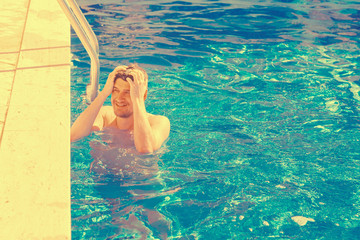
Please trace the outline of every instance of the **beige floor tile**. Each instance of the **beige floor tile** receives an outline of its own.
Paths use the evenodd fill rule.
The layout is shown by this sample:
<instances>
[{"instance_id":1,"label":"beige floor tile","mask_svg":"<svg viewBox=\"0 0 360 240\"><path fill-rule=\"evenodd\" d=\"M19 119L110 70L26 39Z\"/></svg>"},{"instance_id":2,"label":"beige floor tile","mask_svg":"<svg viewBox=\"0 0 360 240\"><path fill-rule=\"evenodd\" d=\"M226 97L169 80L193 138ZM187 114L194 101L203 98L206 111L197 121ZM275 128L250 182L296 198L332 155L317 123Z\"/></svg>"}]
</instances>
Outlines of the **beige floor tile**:
<instances>
[{"instance_id":1,"label":"beige floor tile","mask_svg":"<svg viewBox=\"0 0 360 240\"><path fill-rule=\"evenodd\" d=\"M10 89L4 89L0 88L0 107L4 106L8 106L9 102L10 95L11 93Z\"/></svg>"},{"instance_id":2,"label":"beige floor tile","mask_svg":"<svg viewBox=\"0 0 360 240\"><path fill-rule=\"evenodd\" d=\"M65 123L62 120L64 116L64 107L60 105L53 104L53 106L39 106L35 105L30 107L29 105L11 105L8 110L6 122L5 131L27 131L31 130L36 131L40 131L43 129L47 129L51 134L51 129L55 127L60 127L62 128Z\"/></svg>"},{"instance_id":3,"label":"beige floor tile","mask_svg":"<svg viewBox=\"0 0 360 240\"><path fill-rule=\"evenodd\" d=\"M10 70L14 70L16 67L16 65L19 53L9 53L7 54L0 54L0 71Z\"/></svg>"},{"instance_id":4,"label":"beige floor tile","mask_svg":"<svg viewBox=\"0 0 360 240\"><path fill-rule=\"evenodd\" d=\"M2 203L0 206L1 215L0 219L2 226L0 233L0 239L19 239L68 239L70 226L70 198L65 196L70 196L70 163L68 162L70 152L68 136L63 133L67 127L50 129L46 128L39 131L5 131L0 151L0 161L1 165L0 172L2 178L6 180L6 184L0 184L0 198Z\"/></svg>"},{"instance_id":5,"label":"beige floor tile","mask_svg":"<svg viewBox=\"0 0 360 240\"><path fill-rule=\"evenodd\" d=\"M0 106L0 123L2 123L1 127L0 128L0 135L1 133L3 125L4 127L5 117L6 113L8 109L8 106Z\"/></svg>"},{"instance_id":6,"label":"beige floor tile","mask_svg":"<svg viewBox=\"0 0 360 240\"><path fill-rule=\"evenodd\" d=\"M70 153L70 147L69 134L67 130L69 121L66 117L70 114L65 114L63 118L56 121L62 125L56 127L48 125L37 129L33 129L25 131L9 131L5 129L3 140L0 152L2 168L0 171L2 174L9 175L7 180L18 181L22 181L22 176L30 178L26 182L30 183L30 186L35 186L45 184L62 186L62 189L69 190L70 177L68 180L70 165L65 164ZM50 195L46 197L46 193L38 192L38 189L33 189L36 193L32 202L37 204L42 197L45 201L56 202L64 196L55 191ZM30 194L25 188L20 190L25 193ZM16 198L9 193L7 196ZM9 169L5 170L6 166ZM17 196L20 197L27 197L25 196ZM41 188L44 186L38 186Z\"/></svg>"},{"instance_id":7,"label":"beige floor tile","mask_svg":"<svg viewBox=\"0 0 360 240\"><path fill-rule=\"evenodd\" d=\"M18 10L24 9L26 10L28 6L28 2L31 0L16 0L18 1L10 0L2 0L2 5L3 3L2 9L11 9L15 11L16 12Z\"/></svg>"},{"instance_id":8,"label":"beige floor tile","mask_svg":"<svg viewBox=\"0 0 360 240\"><path fill-rule=\"evenodd\" d=\"M17 53L20 49L20 44L22 39L22 50L38 48L35 52L43 57L38 59L31 56L30 51L21 51L21 69L8 72L0 72L0 131L4 129L2 139L0 143L0 174L1 178L0 191L0 239L70 239L71 231L70 200L70 100L70 65L61 67L26 69L33 67L54 64L63 60L70 59L70 49L66 48L64 59L53 50L39 50L51 47L70 46L70 26L56 0L31 0L29 12L26 9L30 0L2 0L0 14L0 70L13 69L11 64L15 58L10 53ZM7 109L7 115L5 126L1 118ZM2 96L8 96L14 82L10 101ZM25 26L25 20L27 11L29 15ZM1 52L6 54L1 58Z\"/></svg>"},{"instance_id":9,"label":"beige floor tile","mask_svg":"<svg viewBox=\"0 0 360 240\"><path fill-rule=\"evenodd\" d=\"M1 85L0 86L0 108L4 107L8 105L11 92L11 89L15 72L13 71L9 71L11 72L0 72ZM0 121L1 119L1 114L0 116Z\"/></svg>"},{"instance_id":10,"label":"beige floor tile","mask_svg":"<svg viewBox=\"0 0 360 240\"><path fill-rule=\"evenodd\" d=\"M0 108L4 107L9 105L10 95L11 95L11 91L6 89L1 89L0 87ZM1 116L0 118L1 120Z\"/></svg>"},{"instance_id":11,"label":"beige floor tile","mask_svg":"<svg viewBox=\"0 0 360 240\"><path fill-rule=\"evenodd\" d=\"M30 0L15 0L17 1L9 0L1 0L0 21L0 52L14 52L19 51L22 36L26 18L27 7Z\"/></svg>"},{"instance_id":12,"label":"beige floor tile","mask_svg":"<svg viewBox=\"0 0 360 240\"><path fill-rule=\"evenodd\" d=\"M58 118L53 124L43 125L37 129L10 131L5 128L2 145L0 151L1 161L2 167L0 173L7 175L6 171L11 172L7 179L17 181L22 181L22 175L30 177L27 181L33 185L38 185L39 181L50 185L57 184L67 189L70 180L65 176L69 174L70 165L64 164L66 160L70 153L70 144L68 127L69 119L69 114L65 113L68 110L64 108L62 111L64 113L62 118ZM64 197L54 191L53 195L46 197L44 193L36 193L36 198L40 198L44 197L46 201L50 200L54 202L58 201L58 197ZM52 119L48 115L48 120ZM24 188L23 192L28 192ZM32 180L31 177L37 177ZM35 204L38 201L33 200ZM5 167L9 168L5 171ZM48 173L52 171L54 173Z\"/></svg>"},{"instance_id":13,"label":"beige floor tile","mask_svg":"<svg viewBox=\"0 0 360 240\"><path fill-rule=\"evenodd\" d=\"M2 82L0 86L0 134L1 135L2 130L4 126L6 112L7 112L9 104L11 92L11 88L15 72L11 71L12 72L0 72L0 78ZM1 138L0 140L0 147L1 145Z\"/></svg>"},{"instance_id":14,"label":"beige floor tile","mask_svg":"<svg viewBox=\"0 0 360 240\"><path fill-rule=\"evenodd\" d=\"M19 61L17 68L24 68L44 66L52 65L67 64L71 61L70 56L70 47L63 47L59 48L52 48L37 50L25 51L21 51Z\"/></svg>"},{"instance_id":15,"label":"beige floor tile","mask_svg":"<svg viewBox=\"0 0 360 240\"><path fill-rule=\"evenodd\" d=\"M46 0L31 0L30 8L27 21L22 47L22 49L44 48L60 46L69 46L70 40L70 26L66 17L62 10L57 1L53 0L52 1Z\"/></svg>"},{"instance_id":16,"label":"beige floor tile","mask_svg":"<svg viewBox=\"0 0 360 240\"><path fill-rule=\"evenodd\" d=\"M41 68L18 70L16 73L10 106L13 105L26 107L39 106L54 106L52 107L60 106L67 103L70 98L70 66L64 66L62 67Z\"/></svg>"},{"instance_id":17,"label":"beige floor tile","mask_svg":"<svg viewBox=\"0 0 360 240\"><path fill-rule=\"evenodd\" d=\"M9 71L5 72L0 72L0 78L1 80L0 89L4 89L9 90L11 89L11 87L13 80L15 72L16 71Z\"/></svg>"},{"instance_id":18,"label":"beige floor tile","mask_svg":"<svg viewBox=\"0 0 360 240\"><path fill-rule=\"evenodd\" d=\"M6 239L11 236L15 239L70 239L70 134L69 130L70 122L70 67L61 67L17 70L13 92L4 129L4 133L0 147L0 174L5 181L0 184L0 202L5 203L0 205L1 216L0 220L1 226L0 239ZM13 103L22 103L17 105Z\"/></svg>"}]
</instances>

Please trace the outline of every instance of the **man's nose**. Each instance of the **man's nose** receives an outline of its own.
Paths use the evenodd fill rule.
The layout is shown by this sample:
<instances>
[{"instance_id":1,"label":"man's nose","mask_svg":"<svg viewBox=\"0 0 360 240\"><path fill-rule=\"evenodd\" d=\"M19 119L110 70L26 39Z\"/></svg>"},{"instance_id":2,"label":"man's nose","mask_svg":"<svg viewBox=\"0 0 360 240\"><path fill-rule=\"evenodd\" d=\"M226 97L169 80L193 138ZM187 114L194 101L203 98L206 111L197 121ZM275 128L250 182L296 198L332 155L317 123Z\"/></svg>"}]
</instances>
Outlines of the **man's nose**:
<instances>
[{"instance_id":1,"label":"man's nose","mask_svg":"<svg viewBox=\"0 0 360 240\"><path fill-rule=\"evenodd\" d=\"M126 99L125 98L125 94L126 93L120 92L117 97L117 99L122 100Z\"/></svg>"}]
</instances>

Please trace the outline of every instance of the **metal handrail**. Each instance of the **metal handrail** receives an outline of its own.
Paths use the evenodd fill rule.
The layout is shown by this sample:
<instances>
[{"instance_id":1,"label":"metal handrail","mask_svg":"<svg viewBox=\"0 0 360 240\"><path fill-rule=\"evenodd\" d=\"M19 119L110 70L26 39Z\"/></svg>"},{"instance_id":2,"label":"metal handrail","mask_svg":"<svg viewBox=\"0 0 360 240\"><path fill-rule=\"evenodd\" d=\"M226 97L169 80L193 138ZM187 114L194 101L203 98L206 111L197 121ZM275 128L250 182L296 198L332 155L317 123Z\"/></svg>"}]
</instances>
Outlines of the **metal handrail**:
<instances>
[{"instance_id":1,"label":"metal handrail","mask_svg":"<svg viewBox=\"0 0 360 240\"><path fill-rule=\"evenodd\" d=\"M74 0L58 0L59 5L60 5L71 24L76 33L86 50L90 57L91 61L90 80L90 84L86 88L87 99L91 102L95 99L98 93L98 88L100 68L99 56L99 47L98 42L96 36L92 30L86 19L82 13L80 9Z\"/></svg>"}]
</instances>

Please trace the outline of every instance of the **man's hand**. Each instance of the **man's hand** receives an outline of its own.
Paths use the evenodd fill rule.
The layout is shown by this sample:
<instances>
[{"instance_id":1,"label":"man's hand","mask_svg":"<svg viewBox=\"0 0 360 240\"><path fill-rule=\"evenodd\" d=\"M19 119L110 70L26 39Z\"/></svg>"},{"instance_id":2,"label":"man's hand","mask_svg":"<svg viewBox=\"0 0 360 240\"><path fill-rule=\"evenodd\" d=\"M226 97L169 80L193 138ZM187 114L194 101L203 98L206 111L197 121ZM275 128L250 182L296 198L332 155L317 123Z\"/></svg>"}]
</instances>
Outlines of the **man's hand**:
<instances>
[{"instance_id":1,"label":"man's hand","mask_svg":"<svg viewBox=\"0 0 360 240\"><path fill-rule=\"evenodd\" d=\"M129 77L125 80L130 84L130 93L131 99L134 103L137 100L143 100L147 90L147 81L144 74L141 71L137 70L132 70L134 71L131 71L130 75L133 76L134 81L132 81Z\"/></svg>"},{"instance_id":2,"label":"man's hand","mask_svg":"<svg viewBox=\"0 0 360 240\"><path fill-rule=\"evenodd\" d=\"M102 91L107 97L112 93L115 81L115 77L118 72L122 70L126 70L127 69L123 66L117 66L109 75L107 81Z\"/></svg>"},{"instance_id":3,"label":"man's hand","mask_svg":"<svg viewBox=\"0 0 360 240\"><path fill-rule=\"evenodd\" d=\"M113 90L116 72L115 70L109 74L107 81L102 91L107 96L109 96L111 94Z\"/></svg>"}]
</instances>

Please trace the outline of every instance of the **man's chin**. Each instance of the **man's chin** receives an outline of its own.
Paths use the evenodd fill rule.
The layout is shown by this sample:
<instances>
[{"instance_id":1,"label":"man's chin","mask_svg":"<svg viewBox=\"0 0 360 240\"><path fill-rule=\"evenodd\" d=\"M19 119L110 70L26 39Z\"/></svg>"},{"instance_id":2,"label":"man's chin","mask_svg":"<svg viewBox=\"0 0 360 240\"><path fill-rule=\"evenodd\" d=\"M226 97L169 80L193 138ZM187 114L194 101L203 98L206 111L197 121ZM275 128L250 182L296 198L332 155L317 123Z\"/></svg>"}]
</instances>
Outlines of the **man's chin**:
<instances>
[{"instance_id":1,"label":"man's chin","mask_svg":"<svg viewBox=\"0 0 360 240\"><path fill-rule=\"evenodd\" d=\"M113 107L114 113L117 117L124 118L128 118L132 116L134 114L130 111L126 111L126 109L118 109L115 107Z\"/></svg>"},{"instance_id":2,"label":"man's chin","mask_svg":"<svg viewBox=\"0 0 360 240\"><path fill-rule=\"evenodd\" d=\"M132 113L116 113L115 111L115 115L118 117L123 118L128 118L132 116L134 114Z\"/></svg>"}]
</instances>

